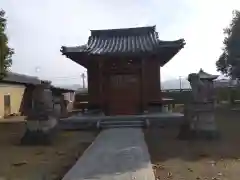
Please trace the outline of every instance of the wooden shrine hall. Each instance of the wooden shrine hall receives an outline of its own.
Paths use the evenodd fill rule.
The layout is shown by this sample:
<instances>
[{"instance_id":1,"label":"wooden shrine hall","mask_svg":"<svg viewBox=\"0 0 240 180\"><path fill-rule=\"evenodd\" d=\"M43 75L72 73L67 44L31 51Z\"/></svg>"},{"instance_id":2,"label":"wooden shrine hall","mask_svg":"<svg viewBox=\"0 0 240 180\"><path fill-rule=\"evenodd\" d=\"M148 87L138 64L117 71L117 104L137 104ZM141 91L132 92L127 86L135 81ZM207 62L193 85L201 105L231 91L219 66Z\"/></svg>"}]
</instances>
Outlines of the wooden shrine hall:
<instances>
[{"instance_id":1,"label":"wooden shrine hall","mask_svg":"<svg viewBox=\"0 0 240 180\"><path fill-rule=\"evenodd\" d=\"M122 29L95 30L91 30L91 34L88 40L87 44L75 47L69 47L63 46L61 52L67 57L86 68L88 73L88 87L89 105L92 107L97 107L103 111L107 115L131 115L140 114L148 110L149 105L153 102L161 102L160 71L160 67L162 67L184 47L185 43L183 39L181 39L174 41L161 41L158 37L155 26L151 26L147 27L142 27Z\"/></svg>"}]
</instances>

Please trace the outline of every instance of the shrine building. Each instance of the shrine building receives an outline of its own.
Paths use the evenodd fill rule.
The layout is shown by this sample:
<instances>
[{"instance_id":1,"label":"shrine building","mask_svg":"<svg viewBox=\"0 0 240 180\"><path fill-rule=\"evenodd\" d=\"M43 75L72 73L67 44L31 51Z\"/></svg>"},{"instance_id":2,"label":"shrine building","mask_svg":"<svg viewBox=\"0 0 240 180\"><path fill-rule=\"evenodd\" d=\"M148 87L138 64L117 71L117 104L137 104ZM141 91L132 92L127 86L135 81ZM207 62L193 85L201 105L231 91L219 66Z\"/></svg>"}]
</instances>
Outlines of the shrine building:
<instances>
[{"instance_id":1,"label":"shrine building","mask_svg":"<svg viewBox=\"0 0 240 180\"><path fill-rule=\"evenodd\" d=\"M144 112L148 109L148 105L152 102L161 102L160 69L184 47L185 43L183 39L172 41L161 41L158 37L155 26L151 26L147 27L142 27L122 29L95 30L91 30L91 34L88 40L87 44L74 47L69 47L63 46L61 50L63 55L87 69L88 77L88 101L89 105L100 108L106 115L129 115L140 114Z\"/></svg>"},{"instance_id":2,"label":"shrine building","mask_svg":"<svg viewBox=\"0 0 240 180\"><path fill-rule=\"evenodd\" d=\"M200 79L203 80L208 81L212 81L218 78L219 75L213 75L208 73L202 70L204 69L201 68L198 73Z\"/></svg>"}]
</instances>

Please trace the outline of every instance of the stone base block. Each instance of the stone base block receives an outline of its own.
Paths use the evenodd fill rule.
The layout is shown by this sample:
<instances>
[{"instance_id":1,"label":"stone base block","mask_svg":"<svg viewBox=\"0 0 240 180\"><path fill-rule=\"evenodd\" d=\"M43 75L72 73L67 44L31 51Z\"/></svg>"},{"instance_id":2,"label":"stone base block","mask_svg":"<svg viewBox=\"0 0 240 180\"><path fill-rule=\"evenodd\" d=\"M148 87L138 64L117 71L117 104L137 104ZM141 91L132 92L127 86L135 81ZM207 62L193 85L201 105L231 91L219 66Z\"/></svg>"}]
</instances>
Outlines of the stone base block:
<instances>
[{"instance_id":1,"label":"stone base block","mask_svg":"<svg viewBox=\"0 0 240 180\"><path fill-rule=\"evenodd\" d=\"M26 126L26 131L24 135L21 140L21 144L26 145L50 145L52 142L57 132L57 125L56 121L52 119L53 120L45 121L32 121L27 122Z\"/></svg>"},{"instance_id":2,"label":"stone base block","mask_svg":"<svg viewBox=\"0 0 240 180\"><path fill-rule=\"evenodd\" d=\"M181 126L180 131L177 138L181 140L191 140L195 139L204 140L216 140L220 138L220 134L219 131L215 130L192 130L189 124L186 123Z\"/></svg>"},{"instance_id":3,"label":"stone base block","mask_svg":"<svg viewBox=\"0 0 240 180\"><path fill-rule=\"evenodd\" d=\"M21 144L24 145L50 145L52 142L52 135L49 134L51 133L45 133L41 131L37 130L39 131L32 131L26 130L25 134L24 135L21 140Z\"/></svg>"},{"instance_id":4,"label":"stone base block","mask_svg":"<svg viewBox=\"0 0 240 180\"><path fill-rule=\"evenodd\" d=\"M193 134L195 134L195 139L202 139L211 140L215 140L220 138L220 134L217 130L213 131L207 131L201 130L203 131L197 131L199 132L194 131Z\"/></svg>"}]
</instances>

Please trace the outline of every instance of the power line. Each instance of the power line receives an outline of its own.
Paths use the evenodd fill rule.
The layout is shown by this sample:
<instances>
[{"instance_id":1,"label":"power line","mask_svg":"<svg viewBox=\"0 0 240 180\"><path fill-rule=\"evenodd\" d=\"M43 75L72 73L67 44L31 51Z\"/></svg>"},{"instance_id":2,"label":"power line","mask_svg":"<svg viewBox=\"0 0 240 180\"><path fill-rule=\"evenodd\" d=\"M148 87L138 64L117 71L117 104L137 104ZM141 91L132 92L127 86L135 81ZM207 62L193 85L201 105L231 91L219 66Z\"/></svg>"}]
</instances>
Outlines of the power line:
<instances>
[{"instance_id":1,"label":"power line","mask_svg":"<svg viewBox=\"0 0 240 180\"><path fill-rule=\"evenodd\" d=\"M62 79L75 78L82 78L84 73L85 78L87 78L87 73L85 73L87 72L75 75L66 76L62 76L48 77L46 78L55 79Z\"/></svg>"},{"instance_id":2,"label":"power line","mask_svg":"<svg viewBox=\"0 0 240 180\"><path fill-rule=\"evenodd\" d=\"M77 79L82 77L79 76L77 77L47 77L50 79L61 79L59 80L64 79Z\"/></svg>"},{"instance_id":3,"label":"power line","mask_svg":"<svg viewBox=\"0 0 240 180\"><path fill-rule=\"evenodd\" d=\"M83 78L81 77L82 75L81 74L77 76L69 76L55 77L46 77L44 78L55 79L69 79L70 77L70 79ZM87 77L86 74L85 76Z\"/></svg>"}]
</instances>

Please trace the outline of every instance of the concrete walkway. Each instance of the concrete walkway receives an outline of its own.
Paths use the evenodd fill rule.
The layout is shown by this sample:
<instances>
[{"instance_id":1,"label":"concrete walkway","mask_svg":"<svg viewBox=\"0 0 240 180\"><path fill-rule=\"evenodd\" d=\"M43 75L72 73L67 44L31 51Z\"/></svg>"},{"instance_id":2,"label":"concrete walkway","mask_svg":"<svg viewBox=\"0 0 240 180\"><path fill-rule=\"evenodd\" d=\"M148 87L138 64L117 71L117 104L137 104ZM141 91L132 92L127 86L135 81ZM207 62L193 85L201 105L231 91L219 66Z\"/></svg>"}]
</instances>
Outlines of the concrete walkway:
<instances>
[{"instance_id":1,"label":"concrete walkway","mask_svg":"<svg viewBox=\"0 0 240 180\"><path fill-rule=\"evenodd\" d=\"M133 128L122 128L117 129L108 129L101 132L94 142L79 159L70 171L64 176L63 180L86 180L84 179L93 180L155 180L154 175L147 147L144 139L144 135L141 129Z\"/></svg>"}]
</instances>

